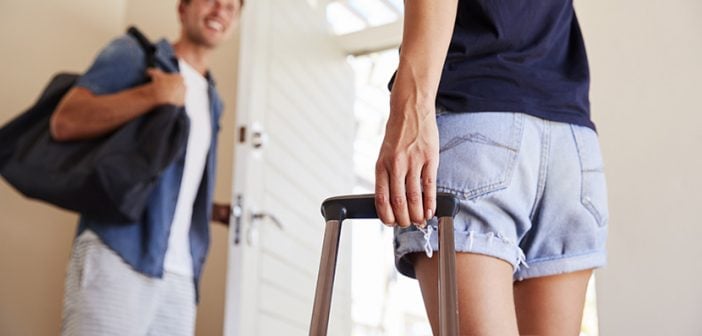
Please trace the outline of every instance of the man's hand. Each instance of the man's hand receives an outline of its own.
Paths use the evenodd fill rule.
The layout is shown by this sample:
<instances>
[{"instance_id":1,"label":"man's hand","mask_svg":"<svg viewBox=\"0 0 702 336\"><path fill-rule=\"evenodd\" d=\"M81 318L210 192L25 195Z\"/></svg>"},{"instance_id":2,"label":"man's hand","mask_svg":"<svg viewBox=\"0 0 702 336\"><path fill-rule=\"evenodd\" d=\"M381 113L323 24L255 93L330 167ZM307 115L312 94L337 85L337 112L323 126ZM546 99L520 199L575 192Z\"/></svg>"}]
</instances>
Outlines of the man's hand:
<instances>
[{"instance_id":1,"label":"man's hand","mask_svg":"<svg viewBox=\"0 0 702 336\"><path fill-rule=\"evenodd\" d=\"M155 68L151 68L146 71L153 81L150 84L152 88L154 97L156 101L157 105L162 105L169 104L177 106L184 106L185 102L185 95L186 89L183 77L177 73L167 73Z\"/></svg>"},{"instance_id":2,"label":"man's hand","mask_svg":"<svg viewBox=\"0 0 702 336\"><path fill-rule=\"evenodd\" d=\"M439 139L434 107L418 108L414 106L408 109L404 108L392 110L387 124L385 136L376 165L376 207L380 220L387 225L397 224L401 227L406 227L412 224L425 225L427 220L433 217L436 203L436 179L439 157Z\"/></svg>"},{"instance_id":3,"label":"man's hand","mask_svg":"<svg viewBox=\"0 0 702 336\"><path fill-rule=\"evenodd\" d=\"M231 208L229 204L213 203L212 212L212 218L211 220L218 223L223 224L228 226L231 213Z\"/></svg>"}]
</instances>

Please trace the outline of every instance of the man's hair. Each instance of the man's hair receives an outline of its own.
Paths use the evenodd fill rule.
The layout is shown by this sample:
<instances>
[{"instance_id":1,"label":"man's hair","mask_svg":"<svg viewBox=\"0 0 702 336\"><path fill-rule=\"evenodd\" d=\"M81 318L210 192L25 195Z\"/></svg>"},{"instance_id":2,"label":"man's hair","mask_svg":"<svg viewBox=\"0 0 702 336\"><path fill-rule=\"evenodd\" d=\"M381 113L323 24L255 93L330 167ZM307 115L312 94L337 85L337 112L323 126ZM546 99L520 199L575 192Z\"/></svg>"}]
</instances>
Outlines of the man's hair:
<instances>
[{"instance_id":1,"label":"man's hair","mask_svg":"<svg viewBox=\"0 0 702 336\"><path fill-rule=\"evenodd\" d=\"M191 0L180 0L180 2L186 5L190 4ZM243 7L244 5L245 0L239 0L240 4L240 7Z\"/></svg>"}]
</instances>

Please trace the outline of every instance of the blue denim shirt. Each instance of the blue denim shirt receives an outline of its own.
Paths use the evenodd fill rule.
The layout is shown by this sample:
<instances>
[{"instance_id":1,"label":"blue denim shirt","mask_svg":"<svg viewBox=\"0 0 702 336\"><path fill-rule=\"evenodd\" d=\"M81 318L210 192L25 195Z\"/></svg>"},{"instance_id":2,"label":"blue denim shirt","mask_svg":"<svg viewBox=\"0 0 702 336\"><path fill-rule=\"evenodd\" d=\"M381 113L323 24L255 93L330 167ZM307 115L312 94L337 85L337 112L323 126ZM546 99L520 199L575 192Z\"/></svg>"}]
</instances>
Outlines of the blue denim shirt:
<instances>
[{"instance_id":1,"label":"blue denim shirt","mask_svg":"<svg viewBox=\"0 0 702 336\"><path fill-rule=\"evenodd\" d=\"M77 234L89 229L95 232L104 243L137 271L148 276L162 278L164 271L164 261L184 168L185 153L163 172L148 202L145 212L140 222L112 222L81 216ZM146 79L146 64L144 53L136 40L127 34L114 40L102 50L91 67L79 80L77 85L85 88L97 95L112 94L145 83ZM209 246L209 223L214 185L216 161L217 133L219 129L219 119L222 109L222 103L216 91L214 82L208 74L208 91L213 135L202 180L195 199L189 236L193 266L194 283L197 287ZM162 70L169 72L178 72L178 62L170 43L164 39L156 44L156 63Z\"/></svg>"}]
</instances>

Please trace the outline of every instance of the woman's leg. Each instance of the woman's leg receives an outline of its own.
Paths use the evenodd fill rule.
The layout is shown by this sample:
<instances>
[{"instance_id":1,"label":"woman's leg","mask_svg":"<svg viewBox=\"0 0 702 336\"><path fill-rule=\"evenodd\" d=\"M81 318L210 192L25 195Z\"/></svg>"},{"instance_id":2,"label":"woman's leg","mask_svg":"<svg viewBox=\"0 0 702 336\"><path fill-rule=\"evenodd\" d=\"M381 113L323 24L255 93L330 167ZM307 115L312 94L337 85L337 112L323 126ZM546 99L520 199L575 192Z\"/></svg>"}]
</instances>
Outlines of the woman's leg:
<instances>
[{"instance_id":1,"label":"woman's leg","mask_svg":"<svg viewBox=\"0 0 702 336\"><path fill-rule=\"evenodd\" d=\"M512 265L502 260L485 255L468 253L456 253L459 317L461 335L493 335L510 336L518 334L515 314L513 292L513 270ZM413 254L416 274L419 281L427 312L434 334L438 335L439 322L438 309L438 257L428 258L422 253Z\"/></svg>"},{"instance_id":2,"label":"woman's leg","mask_svg":"<svg viewBox=\"0 0 702 336\"><path fill-rule=\"evenodd\" d=\"M588 282L592 273L592 269L569 273L528 279L514 283L514 298L520 335L532 335L547 336L554 335L563 336L572 335L576 336L580 333L583 310Z\"/></svg>"}]
</instances>

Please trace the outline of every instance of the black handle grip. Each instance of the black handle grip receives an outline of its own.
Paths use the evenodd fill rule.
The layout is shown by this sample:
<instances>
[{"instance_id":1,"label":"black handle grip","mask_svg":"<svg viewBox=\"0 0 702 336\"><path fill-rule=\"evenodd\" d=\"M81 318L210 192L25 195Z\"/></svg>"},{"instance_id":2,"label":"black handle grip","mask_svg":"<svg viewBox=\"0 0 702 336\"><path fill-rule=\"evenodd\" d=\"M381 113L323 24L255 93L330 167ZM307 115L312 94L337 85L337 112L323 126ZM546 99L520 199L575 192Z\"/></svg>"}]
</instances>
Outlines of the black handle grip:
<instances>
[{"instance_id":1,"label":"black handle grip","mask_svg":"<svg viewBox=\"0 0 702 336\"><path fill-rule=\"evenodd\" d=\"M152 68L156 67L156 62L155 58L156 48L151 42L138 28L134 26L130 26L127 31L127 33L134 37L137 41L143 50L145 54L147 66L148 68Z\"/></svg>"},{"instance_id":2,"label":"black handle grip","mask_svg":"<svg viewBox=\"0 0 702 336\"><path fill-rule=\"evenodd\" d=\"M335 220L343 221L345 219L369 219L378 218L375 206L374 194L361 194L359 195L347 195L328 198L322 203L322 214L326 221ZM458 200L453 194L441 192L437 194L437 204L435 216L440 217L454 217L458 210Z\"/></svg>"}]
</instances>

